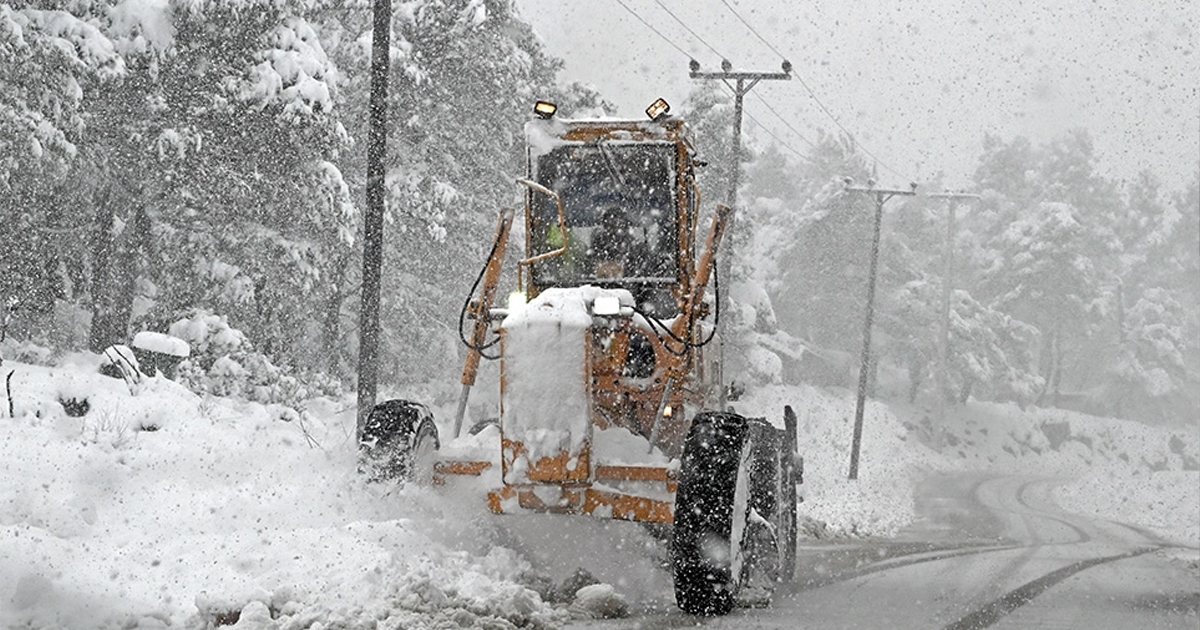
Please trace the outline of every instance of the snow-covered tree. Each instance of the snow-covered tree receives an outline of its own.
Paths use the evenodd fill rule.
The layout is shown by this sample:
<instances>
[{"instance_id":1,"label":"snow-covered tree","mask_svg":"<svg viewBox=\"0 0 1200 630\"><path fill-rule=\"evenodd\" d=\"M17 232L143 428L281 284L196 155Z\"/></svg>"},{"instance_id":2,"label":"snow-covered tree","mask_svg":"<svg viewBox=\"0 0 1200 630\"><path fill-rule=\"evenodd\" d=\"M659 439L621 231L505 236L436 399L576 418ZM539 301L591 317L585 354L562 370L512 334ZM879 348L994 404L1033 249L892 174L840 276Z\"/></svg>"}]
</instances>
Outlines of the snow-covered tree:
<instances>
[{"instance_id":1,"label":"snow-covered tree","mask_svg":"<svg viewBox=\"0 0 1200 630\"><path fill-rule=\"evenodd\" d=\"M87 99L125 73L124 63L108 36L89 20L62 10L59 2L0 3L0 237L9 255L0 257L0 301L16 306L16 328L35 327L46 318L55 301L73 288L67 272L79 285L83 268L64 251L63 243L82 237L77 214L64 194L74 185L64 175L77 154L84 134L84 106Z\"/></svg>"},{"instance_id":2,"label":"snow-covered tree","mask_svg":"<svg viewBox=\"0 0 1200 630\"><path fill-rule=\"evenodd\" d=\"M98 131L88 150L100 198L115 207L106 216L98 201L96 261L105 258L105 238L113 238L114 267L125 267L110 295L98 295L94 326L108 325L94 337L98 346L122 335L131 318L146 317L145 324L160 326L200 302L239 321L271 353L293 346L286 336L297 336L332 251L350 248L357 218L333 159L346 139L332 107L337 71L324 53L316 33L297 9L282 2L248 2L132 5L116 2L103 14L129 69L127 78L89 106ZM132 276L140 276L150 313L132 312ZM112 217L138 229L105 237Z\"/></svg>"},{"instance_id":3,"label":"snow-covered tree","mask_svg":"<svg viewBox=\"0 0 1200 630\"><path fill-rule=\"evenodd\" d=\"M1196 341L1199 330L1195 310L1179 306L1200 301L1200 239L1196 225L1200 224L1200 204L1196 203L1192 186L1193 201L1189 208L1185 192L1171 202L1152 173L1144 172L1129 185L1117 232L1121 239L1121 254L1117 261L1117 281L1103 297L1106 336L1116 339L1100 352L1096 380L1102 383L1091 391L1095 406L1111 410L1118 415L1160 420L1185 418L1200 402L1197 385L1200 380L1200 367L1196 359L1200 344Z\"/></svg>"},{"instance_id":4,"label":"snow-covered tree","mask_svg":"<svg viewBox=\"0 0 1200 630\"><path fill-rule=\"evenodd\" d=\"M1075 129L1039 148L1020 137L1007 143L987 136L975 181L985 190L982 200L963 222L966 239L974 245L972 255L977 273L970 279L985 302L1023 321L1036 325L1042 334L1038 356L1050 399L1057 400L1059 391L1077 391L1095 383L1115 335L1110 316L1113 311L1113 288L1121 284L1123 263L1131 254L1121 237L1129 226L1115 185L1097 173L1092 142L1086 131Z\"/></svg>"},{"instance_id":5,"label":"snow-covered tree","mask_svg":"<svg viewBox=\"0 0 1200 630\"><path fill-rule=\"evenodd\" d=\"M880 328L887 333L888 349L894 360L904 366L908 376L908 401L914 401L925 379L936 367L938 359L938 346L936 334L939 329L939 320L937 287L924 280L919 279L910 281L885 295L880 320Z\"/></svg>"},{"instance_id":6,"label":"snow-covered tree","mask_svg":"<svg viewBox=\"0 0 1200 630\"><path fill-rule=\"evenodd\" d=\"M0 204L6 218L26 217L25 241L47 243L24 261L37 261L48 294L91 305L93 348L125 340L132 319L140 326L166 325L180 310L201 304L229 315L272 349L286 350L305 318L310 296L328 274L326 260L351 248L357 217L336 158L348 140L333 111L337 74L303 12L319 9L317 3L246 0L196 3L113 0L53 4L55 10L0 6L0 86L0 126L11 123L0 136L0 162L20 167L0 169L10 192ZM67 253L55 243L68 238L88 243L88 254ZM43 308L54 300L36 299Z\"/></svg>"},{"instance_id":7,"label":"snow-covered tree","mask_svg":"<svg viewBox=\"0 0 1200 630\"><path fill-rule=\"evenodd\" d=\"M43 160L62 161L75 155L82 128L80 108L85 96L82 84L92 79L110 79L121 75L124 70L123 58L114 50L113 42L92 23L68 12L52 8L56 3L48 3L44 9L35 3L0 3L0 187L7 187L11 171L30 161Z\"/></svg>"},{"instance_id":8,"label":"snow-covered tree","mask_svg":"<svg viewBox=\"0 0 1200 630\"><path fill-rule=\"evenodd\" d=\"M753 256L746 263L749 279L770 297L772 317L783 332L797 338L814 351L807 358L824 357L821 380L839 383L848 373L849 355L857 356L857 348L861 341L867 262L870 246L871 213L866 211L860 200L842 193L844 175L864 180L868 171L862 158L855 151L852 142L822 133L819 142L803 159L776 164L752 164L749 170L747 197L753 219L751 244L745 249ZM773 175L788 178L784 187L790 198L771 198L757 195L756 184Z\"/></svg>"},{"instance_id":9,"label":"snow-covered tree","mask_svg":"<svg viewBox=\"0 0 1200 630\"><path fill-rule=\"evenodd\" d=\"M977 301L966 291L956 289L951 296L950 337L948 359L949 385L953 388L960 402L964 402L973 394L982 394L987 398L1016 401L1023 406L1034 401L1041 396L1045 386L1045 379L1037 373L1034 356L1039 334L1036 328L996 310L987 307Z\"/></svg>"},{"instance_id":10,"label":"snow-covered tree","mask_svg":"<svg viewBox=\"0 0 1200 630\"><path fill-rule=\"evenodd\" d=\"M1020 204L1027 204L1039 197L1042 191L1036 172L1039 159L1032 144L1027 138L1018 136L1007 142L996 136L986 133L982 142L982 154L975 172L974 181L981 190L989 190L1004 194L1007 198Z\"/></svg>"},{"instance_id":11,"label":"snow-covered tree","mask_svg":"<svg viewBox=\"0 0 1200 630\"><path fill-rule=\"evenodd\" d=\"M679 110L693 132L699 160L705 164L697 172L697 182L702 192L702 202L707 210L719 203L730 204L729 194L735 168L745 168L745 163L751 160L752 156L744 141L740 151L735 152L732 144L734 111L733 98L726 87L715 81L709 81L701 84L691 91Z\"/></svg>"},{"instance_id":12,"label":"snow-covered tree","mask_svg":"<svg viewBox=\"0 0 1200 630\"><path fill-rule=\"evenodd\" d=\"M1177 412L1195 398L1191 391L1197 384L1194 372L1190 374L1185 362L1186 340L1183 329L1184 309L1171 296L1171 292L1164 289L1149 289L1124 313L1120 340L1115 359L1109 366L1108 390L1112 395L1114 414L1121 417L1130 412L1159 419Z\"/></svg>"},{"instance_id":13,"label":"snow-covered tree","mask_svg":"<svg viewBox=\"0 0 1200 630\"><path fill-rule=\"evenodd\" d=\"M1096 295L1099 282L1093 262L1086 250L1087 234L1075 208L1065 203L1041 202L1026 215L1015 220L993 241L998 257L986 271L989 288L998 307L1025 321L1034 322L1043 333L1043 347L1040 355L1041 371L1051 394L1058 396L1064 368L1064 357L1072 343L1078 343L1079 336L1088 332L1091 316L1089 308Z\"/></svg>"}]
</instances>

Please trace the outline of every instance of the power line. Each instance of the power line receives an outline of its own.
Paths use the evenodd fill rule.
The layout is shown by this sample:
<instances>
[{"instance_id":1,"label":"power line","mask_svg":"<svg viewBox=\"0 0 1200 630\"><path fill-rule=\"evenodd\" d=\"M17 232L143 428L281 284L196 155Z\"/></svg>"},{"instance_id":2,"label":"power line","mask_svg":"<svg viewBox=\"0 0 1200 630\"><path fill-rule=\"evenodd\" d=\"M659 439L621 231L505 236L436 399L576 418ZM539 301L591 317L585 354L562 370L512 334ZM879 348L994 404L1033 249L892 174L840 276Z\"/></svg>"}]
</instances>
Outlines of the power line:
<instances>
[{"instance_id":1,"label":"power line","mask_svg":"<svg viewBox=\"0 0 1200 630\"><path fill-rule=\"evenodd\" d=\"M683 55L691 59L693 56L677 44L672 40L664 35L621 0L615 0L619 5L632 15L640 22L653 32Z\"/></svg>"},{"instance_id":2,"label":"power line","mask_svg":"<svg viewBox=\"0 0 1200 630\"><path fill-rule=\"evenodd\" d=\"M692 55L683 49L657 29L621 0L615 0L619 5L655 34L674 48L683 55L691 59ZM768 127L752 115L747 112L747 117L779 144L798 157L806 161L812 161L810 158L783 140ZM810 147L815 149L816 145L797 130L773 107L758 95L759 100L790 130L801 140ZM720 57L725 58L697 34L693 31L668 9L656 0L662 8L702 43Z\"/></svg>"},{"instance_id":3,"label":"power line","mask_svg":"<svg viewBox=\"0 0 1200 630\"><path fill-rule=\"evenodd\" d=\"M745 111L746 116L780 145L792 153L805 162L812 162L811 158L793 147L779 137L750 113ZM802 137L801 140L807 140Z\"/></svg>"},{"instance_id":4,"label":"power line","mask_svg":"<svg viewBox=\"0 0 1200 630\"><path fill-rule=\"evenodd\" d=\"M672 18L711 51L722 59L727 59L724 55L693 30L673 12L659 0L653 0L661 8ZM810 141L794 127L773 107L762 97L755 94L758 99L790 130L807 145L815 149L816 145ZM778 142L794 153L801 155L798 151L785 143L758 120L748 115L756 124ZM756 32L756 36L781 57L786 57L780 53ZM738 15L742 22L753 30L747 22ZM727 7L732 11L734 10L726 3Z\"/></svg>"},{"instance_id":5,"label":"power line","mask_svg":"<svg viewBox=\"0 0 1200 630\"><path fill-rule=\"evenodd\" d=\"M788 57L777 49L752 27L730 4L727 0L721 0L722 4L760 40L778 56L781 58L786 58Z\"/></svg>"},{"instance_id":6,"label":"power line","mask_svg":"<svg viewBox=\"0 0 1200 630\"><path fill-rule=\"evenodd\" d=\"M819 99L813 90L802 78L797 75L798 80L821 110L829 117L832 122L854 142L857 147L874 160L886 170L903 179L905 176L894 169L884 162L859 141L855 137Z\"/></svg>"},{"instance_id":7,"label":"power line","mask_svg":"<svg viewBox=\"0 0 1200 630\"><path fill-rule=\"evenodd\" d=\"M816 150L816 144L811 141L796 129L772 106L762 96L757 93L754 93L755 97L790 130L807 145Z\"/></svg>"},{"instance_id":8,"label":"power line","mask_svg":"<svg viewBox=\"0 0 1200 630\"><path fill-rule=\"evenodd\" d=\"M694 31L659 0L654 0L655 3L694 37L721 59L725 59L727 58Z\"/></svg>"},{"instance_id":9,"label":"power line","mask_svg":"<svg viewBox=\"0 0 1200 630\"><path fill-rule=\"evenodd\" d=\"M881 160L864 145L855 139L854 134L847 129L820 99L812 88L797 72L796 78L800 84L807 92L820 109L837 127L854 141L857 147L887 170L899 177L903 178L904 176ZM773 45L756 29L732 7L728 0L721 0L722 4L763 43L773 52L780 57L786 59L786 55Z\"/></svg>"},{"instance_id":10,"label":"power line","mask_svg":"<svg viewBox=\"0 0 1200 630\"><path fill-rule=\"evenodd\" d=\"M886 164L857 140L854 136L819 99L814 91L799 75L795 75L809 95L842 132L846 134L863 153L873 159L885 169L899 177L905 177ZM681 54L692 60L693 56L674 41L656 28L622 0L614 0L623 8L656 35ZM659 0L654 0L656 4L685 29L698 41L719 57L726 59L718 50L692 29ZM756 94L759 99L785 126L810 147L815 148L815 144L798 131L787 119L761 97ZM724 5L757 37L777 55L787 58L767 40L731 7L726 0L721 0ZM753 121L773 138L799 156L800 152L788 146L759 121L751 117Z\"/></svg>"},{"instance_id":11,"label":"power line","mask_svg":"<svg viewBox=\"0 0 1200 630\"><path fill-rule=\"evenodd\" d=\"M905 177L886 163L855 138L855 134L843 125L833 113L820 99L813 88L797 73L795 77L824 114L844 133L849 137L862 152L872 159L886 170L901 178ZM760 40L773 52L783 59L788 59L786 55L773 45L733 8L727 0L721 0L722 4ZM657 5L705 46L722 59L727 58L723 55L684 22L659 0L654 0ZM782 115L772 109L773 113L790 129L811 146L813 145L793 128ZM765 101L759 96L760 101Z\"/></svg>"}]
</instances>

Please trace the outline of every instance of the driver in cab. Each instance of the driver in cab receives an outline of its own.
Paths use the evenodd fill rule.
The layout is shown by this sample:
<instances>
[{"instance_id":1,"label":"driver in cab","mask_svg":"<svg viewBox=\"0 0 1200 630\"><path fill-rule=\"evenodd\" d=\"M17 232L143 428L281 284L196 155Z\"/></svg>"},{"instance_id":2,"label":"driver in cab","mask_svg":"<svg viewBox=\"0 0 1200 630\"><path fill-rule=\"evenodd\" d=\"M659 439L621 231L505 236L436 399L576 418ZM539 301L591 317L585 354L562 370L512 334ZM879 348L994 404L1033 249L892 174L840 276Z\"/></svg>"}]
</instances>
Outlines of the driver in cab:
<instances>
[{"instance_id":1,"label":"driver in cab","mask_svg":"<svg viewBox=\"0 0 1200 630\"><path fill-rule=\"evenodd\" d=\"M645 245L638 243L633 223L625 210L619 207L612 206L603 210L600 223L593 234L590 248L596 278L609 279L621 278L632 272L634 267L646 258Z\"/></svg>"}]
</instances>

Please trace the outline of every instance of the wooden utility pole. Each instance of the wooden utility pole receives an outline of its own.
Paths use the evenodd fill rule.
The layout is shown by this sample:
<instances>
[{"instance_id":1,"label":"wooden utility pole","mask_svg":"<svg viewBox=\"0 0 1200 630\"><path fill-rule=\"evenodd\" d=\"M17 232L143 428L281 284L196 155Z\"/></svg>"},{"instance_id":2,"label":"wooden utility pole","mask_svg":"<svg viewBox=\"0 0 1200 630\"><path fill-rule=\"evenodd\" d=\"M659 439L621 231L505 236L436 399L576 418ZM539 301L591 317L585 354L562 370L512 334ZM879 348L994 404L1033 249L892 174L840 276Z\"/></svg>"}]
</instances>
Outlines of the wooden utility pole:
<instances>
[{"instance_id":1,"label":"wooden utility pole","mask_svg":"<svg viewBox=\"0 0 1200 630\"><path fill-rule=\"evenodd\" d=\"M361 439L366 420L375 403L378 379L378 352L380 332L379 316L383 241L383 218L385 207L385 179L387 107L391 16L391 0L373 0L373 33L369 104L369 123L367 153L367 206L364 218L364 236L360 324L356 436Z\"/></svg>"},{"instance_id":2,"label":"wooden utility pole","mask_svg":"<svg viewBox=\"0 0 1200 630\"><path fill-rule=\"evenodd\" d=\"M940 448L945 430L946 414L946 398L949 387L949 372L948 359L950 298L953 288L952 284L954 248L956 237L956 215L959 201L965 199L978 199L979 195L971 193L955 192L930 193L929 198L948 200L948 204L945 243L943 257L942 285L940 311L940 322L938 340L938 363L936 383L937 389L937 414L938 426L936 430L936 440Z\"/></svg>"},{"instance_id":3,"label":"wooden utility pole","mask_svg":"<svg viewBox=\"0 0 1200 630\"><path fill-rule=\"evenodd\" d=\"M734 71L730 60L722 60L721 72L702 72L699 62L693 59L689 63L690 77L694 79L720 79L734 93L735 99L732 145L734 162L730 185L726 198L726 205L737 211L737 194L741 178L741 166L740 159L744 96L762 80L791 80L792 64L786 60L781 63L782 72L756 72ZM738 228L739 222L735 221L731 232L728 236L729 244L724 249L726 253L718 258L716 281L717 300L722 303L728 294L722 285L724 281L732 280L732 257L738 243L737 232L745 233L745 228ZM718 321L718 347L719 357L718 366L724 366L725 348L725 323ZM724 408L726 383L722 372L718 379L721 384L720 405Z\"/></svg>"},{"instance_id":4,"label":"wooden utility pole","mask_svg":"<svg viewBox=\"0 0 1200 630\"><path fill-rule=\"evenodd\" d=\"M874 311L874 301L881 234L882 211L884 204L894 196L914 196L917 184L910 184L909 190L876 188L872 179L866 187L847 185L844 191L865 194L873 198L875 205L873 236L870 260L866 312L863 333L863 340L850 464L849 479L857 480L858 467L869 367L871 336Z\"/></svg>"}]
</instances>

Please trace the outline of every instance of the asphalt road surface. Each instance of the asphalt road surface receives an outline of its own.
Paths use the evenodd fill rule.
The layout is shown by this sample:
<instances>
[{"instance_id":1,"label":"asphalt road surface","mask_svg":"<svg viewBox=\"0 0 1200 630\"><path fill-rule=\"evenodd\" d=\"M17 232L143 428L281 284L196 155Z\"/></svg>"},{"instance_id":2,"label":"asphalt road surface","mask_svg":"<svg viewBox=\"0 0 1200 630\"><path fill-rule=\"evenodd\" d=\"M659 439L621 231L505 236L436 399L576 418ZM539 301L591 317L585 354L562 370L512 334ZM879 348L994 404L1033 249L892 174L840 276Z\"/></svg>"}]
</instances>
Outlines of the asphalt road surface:
<instances>
[{"instance_id":1,"label":"asphalt road surface","mask_svg":"<svg viewBox=\"0 0 1200 630\"><path fill-rule=\"evenodd\" d=\"M848 544L813 544L801 546L796 581L779 586L770 608L740 609L721 619L687 616L667 602L649 602L633 617L617 620L576 622L571 628L673 628L702 626L711 629L792 628L865 630L881 629L979 630L989 628L1113 630L1140 629L1200 630L1200 552L1137 527L1064 512L1048 497L1054 481L1016 476L946 475L932 477L919 487L916 522L894 539Z\"/></svg>"}]
</instances>

